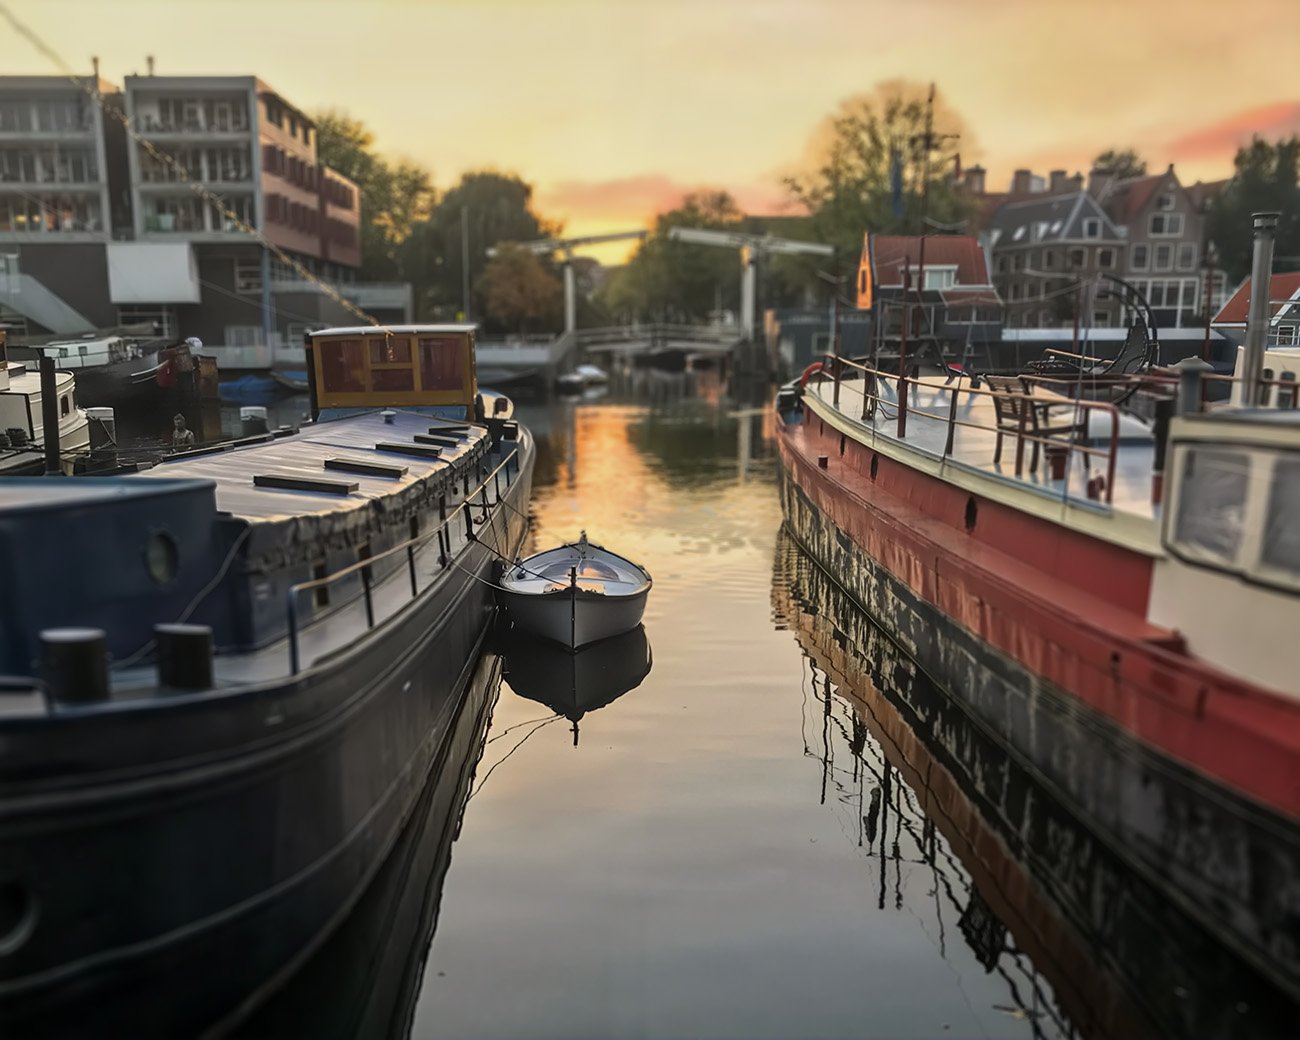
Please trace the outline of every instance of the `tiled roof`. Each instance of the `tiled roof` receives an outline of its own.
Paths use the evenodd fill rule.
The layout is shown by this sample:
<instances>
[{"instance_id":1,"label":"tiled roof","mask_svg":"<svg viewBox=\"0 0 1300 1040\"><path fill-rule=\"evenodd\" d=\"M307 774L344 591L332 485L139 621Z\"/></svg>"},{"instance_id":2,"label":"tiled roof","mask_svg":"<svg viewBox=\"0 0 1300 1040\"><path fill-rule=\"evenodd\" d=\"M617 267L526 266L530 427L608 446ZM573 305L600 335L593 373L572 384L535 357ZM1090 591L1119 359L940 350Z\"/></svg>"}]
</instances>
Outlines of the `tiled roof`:
<instances>
[{"instance_id":1,"label":"tiled roof","mask_svg":"<svg viewBox=\"0 0 1300 1040\"><path fill-rule=\"evenodd\" d=\"M933 235L926 237L925 258L927 266L957 266L955 282L957 286L989 285L990 281L985 255L976 237L971 235ZM877 235L872 238L877 282L880 287L902 284L902 272L905 262L915 273L919 265L921 237L917 236L889 236Z\"/></svg>"},{"instance_id":2,"label":"tiled roof","mask_svg":"<svg viewBox=\"0 0 1300 1040\"><path fill-rule=\"evenodd\" d=\"M1187 187L1186 189L1195 207L1199 211L1204 210L1207 204L1217 197L1231 181L1231 178L1210 182L1197 182Z\"/></svg>"},{"instance_id":3,"label":"tiled roof","mask_svg":"<svg viewBox=\"0 0 1300 1040\"><path fill-rule=\"evenodd\" d=\"M1168 171L1159 174L1125 179L1115 183L1104 201L1107 212L1118 224L1130 224L1144 209L1169 176Z\"/></svg>"},{"instance_id":4,"label":"tiled roof","mask_svg":"<svg viewBox=\"0 0 1300 1040\"><path fill-rule=\"evenodd\" d=\"M1212 324L1217 325L1245 325L1248 313L1251 281L1249 276L1225 304L1214 318ZM1300 299L1300 272L1284 274L1274 274L1270 280L1269 299L1273 301Z\"/></svg>"},{"instance_id":5,"label":"tiled roof","mask_svg":"<svg viewBox=\"0 0 1300 1040\"><path fill-rule=\"evenodd\" d=\"M1083 238L1082 221L1091 218L1101 219L1103 233L1097 241L1114 241L1119 237L1112 223L1093 198L1085 190L1052 196L1038 196L1028 200L1009 202L1001 207L990 222L989 233L994 247L1027 246L1035 243Z\"/></svg>"}]
</instances>

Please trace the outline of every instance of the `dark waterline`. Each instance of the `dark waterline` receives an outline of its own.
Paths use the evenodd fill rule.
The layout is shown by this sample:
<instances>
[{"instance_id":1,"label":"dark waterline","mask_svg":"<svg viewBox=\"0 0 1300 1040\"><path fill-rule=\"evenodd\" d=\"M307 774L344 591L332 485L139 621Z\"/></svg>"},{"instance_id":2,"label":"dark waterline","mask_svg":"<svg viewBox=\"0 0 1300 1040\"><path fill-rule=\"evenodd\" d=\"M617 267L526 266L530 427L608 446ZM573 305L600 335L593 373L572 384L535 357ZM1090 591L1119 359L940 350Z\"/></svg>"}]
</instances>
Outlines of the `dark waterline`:
<instances>
[{"instance_id":1,"label":"dark waterline","mask_svg":"<svg viewBox=\"0 0 1300 1040\"><path fill-rule=\"evenodd\" d=\"M771 422L764 409L732 400L714 375L642 375L599 400L520 407L540 446L533 509L538 547L587 534L645 564L656 577L643 631L582 665L591 709L579 718L547 693L572 684L568 663L499 639L484 656L452 752L391 860L345 928L243 1035L474 1037L1085 1037L1287 1035L1295 1009L1141 882L964 716L956 701L931 686L782 530Z\"/></svg>"}]
</instances>

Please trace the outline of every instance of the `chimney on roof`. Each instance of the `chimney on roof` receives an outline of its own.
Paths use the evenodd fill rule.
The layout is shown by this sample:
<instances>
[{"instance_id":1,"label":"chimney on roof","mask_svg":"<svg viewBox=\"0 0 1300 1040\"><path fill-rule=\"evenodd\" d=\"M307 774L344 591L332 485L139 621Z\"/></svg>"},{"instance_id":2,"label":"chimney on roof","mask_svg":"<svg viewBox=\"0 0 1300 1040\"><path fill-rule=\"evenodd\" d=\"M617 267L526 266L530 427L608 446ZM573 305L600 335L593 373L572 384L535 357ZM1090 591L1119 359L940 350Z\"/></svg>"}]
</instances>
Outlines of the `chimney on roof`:
<instances>
[{"instance_id":1,"label":"chimney on roof","mask_svg":"<svg viewBox=\"0 0 1300 1040\"><path fill-rule=\"evenodd\" d=\"M976 165L968 168L965 172L964 183L967 190L973 194L982 195L986 193L986 170L981 166Z\"/></svg>"},{"instance_id":2,"label":"chimney on roof","mask_svg":"<svg viewBox=\"0 0 1300 1040\"><path fill-rule=\"evenodd\" d=\"M1069 180L1064 169L1050 170L1049 179L1049 192L1053 194L1058 194L1068 190Z\"/></svg>"},{"instance_id":3,"label":"chimney on roof","mask_svg":"<svg viewBox=\"0 0 1300 1040\"><path fill-rule=\"evenodd\" d=\"M152 77L155 73L155 63L153 55L147 55L146 57L147 75Z\"/></svg>"},{"instance_id":4,"label":"chimney on roof","mask_svg":"<svg viewBox=\"0 0 1300 1040\"><path fill-rule=\"evenodd\" d=\"M1088 180L1088 192L1095 198L1099 199L1108 193L1116 178L1112 170L1100 167L1094 167L1090 172Z\"/></svg>"},{"instance_id":5,"label":"chimney on roof","mask_svg":"<svg viewBox=\"0 0 1300 1040\"><path fill-rule=\"evenodd\" d=\"M1011 187L1011 193L1016 195L1027 194L1032 191L1033 177L1032 172L1027 169L1019 169L1014 172Z\"/></svg>"},{"instance_id":6,"label":"chimney on roof","mask_svg":"<svg viewBox=\"0 0 1300 1040\"><path fill-rule=\"evenodd\" d=\"M1083 190L1084 186L1084 177L1081 172L1077 172L1067 179L1067 190L1071 192L1079 192Z\"/></svg>"},{"instance_id":7,"label":"chimney on roof","mask_svg":"<svg viewBox=\"0 0 1300 1040\"><path fill-rule=\"evenodd\" d=\"M92 65L93 75L97 83L99 77L99 60L98 56L92 56Z\"/></svg>"}]
</instances>

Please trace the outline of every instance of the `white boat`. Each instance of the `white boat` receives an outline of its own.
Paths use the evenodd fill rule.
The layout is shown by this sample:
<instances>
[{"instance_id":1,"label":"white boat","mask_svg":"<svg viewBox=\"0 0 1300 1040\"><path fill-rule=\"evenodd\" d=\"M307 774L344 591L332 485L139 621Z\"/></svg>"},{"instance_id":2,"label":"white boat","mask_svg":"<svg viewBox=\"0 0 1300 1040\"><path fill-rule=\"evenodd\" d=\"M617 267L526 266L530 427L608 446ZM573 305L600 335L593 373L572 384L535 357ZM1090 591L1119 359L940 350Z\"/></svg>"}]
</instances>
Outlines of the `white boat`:
<instances>
[{"instance_id":1,"label":"white boat","mask_svg":"<svg viewBox=\"0 0 1300 1040\"><path fill-rule=\"evenodd\" d=\"M6 361L4 333L0 330L0 433L6 433L7 446L41 452L44 444L43 408L39 373L34 365L30 371L25 365ZM60 369L55 372L55 389L59 422L59 451L65 469L70 473L74 457L89 451L89 421L85 410L78 406L75 377L71 372Z\"/></svg>"},{"instance_id":2,"label":"white boat","mask_svg":"<svg viewBox=\"0 0 1300 1040\"><path fill-rule=\"evenodd\" d=\"M563 392L580 393L591 387L608 385L609 376L605 371L594 365L584 363L578 365L572 370L559 375L556 380L557 389Z\"/></svg>"},{"instance_id":3,"label":"white boat","mask_svg":"<svg viewBox=\"0 0 1300 1040\"><path fill-rule=\"evenodd\" d=\"M572 650L633 629L640 623L653 579L643 567L588 541L585 530L577 543L567 544L529 557L505 570L497 597L518 628L553 641Z\"/></svg>"}]
</instances>

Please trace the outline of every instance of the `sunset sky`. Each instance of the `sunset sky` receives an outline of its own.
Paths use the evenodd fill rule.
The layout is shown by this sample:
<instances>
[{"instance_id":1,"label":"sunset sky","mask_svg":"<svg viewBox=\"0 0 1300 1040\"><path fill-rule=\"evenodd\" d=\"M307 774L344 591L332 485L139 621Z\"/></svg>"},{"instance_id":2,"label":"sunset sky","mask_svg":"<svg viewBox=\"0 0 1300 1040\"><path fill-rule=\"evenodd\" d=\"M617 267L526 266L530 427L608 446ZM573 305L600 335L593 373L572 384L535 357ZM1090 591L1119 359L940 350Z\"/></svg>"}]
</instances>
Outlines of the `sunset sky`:
<instances>
[{"instance_id":1,"label":"sunset sky","mask_svg":"<svg viewBox=\"0 0 1300 1040\"><path fill-rule=\"evenodd\" d=\"M1105 146L1136 146L1156 169L1173 161L1185 182L1227 176L1235 147L1254 131L1272 135L1300 131L1300 86L1291 52L1300 34L1300 0L1090 0L626 0L82 0L0 0L80 71L98 54L104 77L119 82L154 54L159 74L257 74L304 110L339 107L372 127L381 150L425 163L444 190L468 169L488 167L517 172L536 185L539 209L577 234L635 228L697 186L726 187L752 212L775 212L786 202L779 176L798 164L818 123L844 98L890 78L935 81L972 130L961 149L964 164L982 163L991 170L990 187L1001 187L1017 166L1082 168ZM6 73L54 73L48 60L0 24Z\"/></svg>"}]
</instances>

